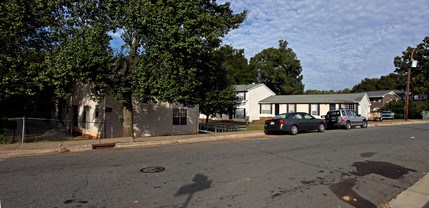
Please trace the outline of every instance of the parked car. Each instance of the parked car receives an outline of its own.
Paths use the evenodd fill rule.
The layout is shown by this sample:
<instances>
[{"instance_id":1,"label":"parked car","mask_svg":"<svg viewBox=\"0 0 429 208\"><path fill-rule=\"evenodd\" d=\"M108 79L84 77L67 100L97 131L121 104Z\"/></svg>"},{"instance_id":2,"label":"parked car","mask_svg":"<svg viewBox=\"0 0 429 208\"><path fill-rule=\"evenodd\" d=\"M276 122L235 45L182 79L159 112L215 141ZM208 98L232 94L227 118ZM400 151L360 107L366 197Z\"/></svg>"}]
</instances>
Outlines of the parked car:
<instances>
[{"instance_id":1,"label":"parked car","mask_svg":"<svg viewBox=\"0 0 429 208\"><path fill-rule=\"evenodd\" d=\"M363 128L367 128L368 124L367 119L366 117L356 113L355 111L348 109L341 109L337 110L330 110L325 117L325 119L327 123L328 128L338 127L342 127L348 129L350 129L355 126L360 126Z\"/></svg>"},{"instance_id":2,"label":"parked car","mask_svg":"<svg viewBox=\"0 0 429 208\"><path fill-rule=\"evenodd\" d=\"M277 115L273 119L265 121L265 125L264 130L265 134L270 134L276 132L287 132L295 136L299 131L316 130L320 132L324 132L326 128L326 121L322 119L317 119L307 113L299 112L293 113L286 113Z\"/></svg>"},{"instance_id":3,"label":"parked car","mask_svg":"<svg viewBox=\"0 0 429 208\"><path fill-rule=\"evenodd\" d=\"M382 111L381 114L381 118L384 119L392 119L393 121L394 117L394 113L391 111Z\"/></svg>"}]
</instances>

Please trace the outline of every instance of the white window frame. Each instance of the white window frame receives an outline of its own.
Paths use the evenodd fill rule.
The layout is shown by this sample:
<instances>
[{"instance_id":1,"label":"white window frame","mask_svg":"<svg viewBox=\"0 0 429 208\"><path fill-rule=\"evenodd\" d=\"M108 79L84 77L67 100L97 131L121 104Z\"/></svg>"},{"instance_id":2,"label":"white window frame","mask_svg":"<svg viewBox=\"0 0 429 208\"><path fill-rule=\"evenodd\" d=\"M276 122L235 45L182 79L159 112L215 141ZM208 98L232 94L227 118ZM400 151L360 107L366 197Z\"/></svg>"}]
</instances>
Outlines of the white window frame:
<instances>
[{"instance_id":1,"label":"white window frame","mask_svg":"<svg viewBox=\"0 0 429 208\"><path fill-rule=\"evenodd\" d=\"M261 104L260 107L261 108L260 111L261 114L272 114L272 104Z\"/></svg>"},{"instance_id":2,"label":"white window frame","mask_svg":"<svg viewBox=\"0 0 429 208\"><path fill-rule=\"evenodd\" d=\"M173 119L172 121L174 126L180 126L187 125L188 115L188 109L186 108L173 108Z\"/></svg>"}]
</instances>

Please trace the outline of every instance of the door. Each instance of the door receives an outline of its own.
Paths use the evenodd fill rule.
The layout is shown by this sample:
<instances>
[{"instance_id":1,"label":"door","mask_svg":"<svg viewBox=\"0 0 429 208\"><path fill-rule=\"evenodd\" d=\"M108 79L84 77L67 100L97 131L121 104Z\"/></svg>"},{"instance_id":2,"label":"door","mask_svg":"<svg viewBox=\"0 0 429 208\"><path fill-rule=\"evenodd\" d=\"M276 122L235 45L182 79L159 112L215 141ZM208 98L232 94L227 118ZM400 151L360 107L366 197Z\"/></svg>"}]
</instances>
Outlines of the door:
<instances>
[{"instance_id":1,"label":"door","mask_svg":"<svg viewBox=\"0 0 429 208\"><path fill-rule=\"evenodd\" d=\"M73 126L76 126L77 128L78 124L78 107L77 105L73 105L72 108L72 120Z\"/></svg>"},{"instance_id":2,"label":"door","mask_svg":"<svg viewBox=\"0 0 429 208\"><path fill-rule=\"evenodd\" d=\"M89 106L84 106L83 117L83 128L85 129L89 129L90 119Z\"/></svg>"},{"instance_id":3,"label":"door","mask_svg":"<svg viewBox=\"0 0 429 208\"><path fill-rule=\"evenodd\" d=\"M303 118L303 122L302 120L304 126L303 126L305 130L309 130L316 129L314 121L315 121L313 116L309 114L305 114L307 113L303 114L302 113Z\"/></svg>"},{"instance_id":4,"label":"door","mask_svg":"<svg viewBox=\"0 0 429 208\"><path fill-rule=\"evenodd\" d=\"M363 120L361 116L360 116L355 112L356 111L350 110L352 115L354 124L357 125L361 125L363 124Z\"/></svg>"},{"instance_id":5,"label":"door","mask_svg":"<svg viewBox=\"0 0 429 208\"><path fill-rule=\"evenodd\" d=\"M280 114L279 109L280 111L280 107L279 104L275 104L275 115L276 115Z\"/></svg>"}]
</instances>

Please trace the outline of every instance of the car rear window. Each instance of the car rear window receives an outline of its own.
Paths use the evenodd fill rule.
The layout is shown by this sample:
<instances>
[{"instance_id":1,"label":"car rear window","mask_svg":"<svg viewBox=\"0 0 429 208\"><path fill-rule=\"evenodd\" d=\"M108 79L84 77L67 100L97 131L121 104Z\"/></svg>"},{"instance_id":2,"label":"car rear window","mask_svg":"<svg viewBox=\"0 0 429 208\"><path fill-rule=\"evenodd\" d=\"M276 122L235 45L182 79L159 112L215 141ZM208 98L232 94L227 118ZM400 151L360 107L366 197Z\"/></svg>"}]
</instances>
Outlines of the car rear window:
<instances>
[{"instance_id":1,"label":"car rear window","mask_svg":"<svg viewBox=\"0 0 429 208\"><path fill-rule=\"evenodd\" d=\"M276 116L275 115L274 119L283 119L288 117L288 114L280 114Z\"/></svg>"},{"instance_id":2,"label":"car rear window","mask_svg":"<svg viewBox=\"0 0 429 208\"><path fill-rule=\"evenodd\" d=\"M328 115L335 116L341 115L340 114L340 112L338 111L332 111L328 113Z\"/></svg>"}]
</instances>

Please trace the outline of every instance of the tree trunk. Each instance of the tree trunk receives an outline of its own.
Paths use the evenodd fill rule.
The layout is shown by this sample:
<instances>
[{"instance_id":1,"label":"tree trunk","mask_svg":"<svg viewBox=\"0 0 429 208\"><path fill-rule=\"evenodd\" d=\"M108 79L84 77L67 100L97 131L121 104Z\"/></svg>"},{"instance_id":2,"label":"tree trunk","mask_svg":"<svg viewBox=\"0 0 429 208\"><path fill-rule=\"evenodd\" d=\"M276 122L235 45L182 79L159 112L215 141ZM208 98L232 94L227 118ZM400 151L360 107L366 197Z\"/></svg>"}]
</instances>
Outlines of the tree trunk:
<instances>
[{"instance_id":1,"label":"tree trunk","mask_svg":"<svg viewBox=\"0 0 429 208\"><path fill-rule=\"evenodd\" d=\"M130 94L125 96L125 100L123 103L123 109L122 107L123 113L123 120L122 122L123 132L122 136L125 137L134 137L133 132L133 114L132 95Z\"/></svg>"}]
</instances>

